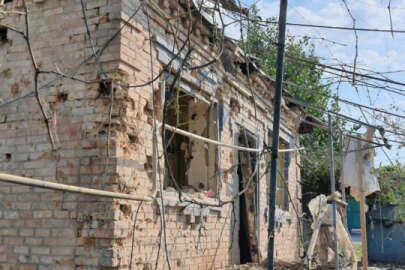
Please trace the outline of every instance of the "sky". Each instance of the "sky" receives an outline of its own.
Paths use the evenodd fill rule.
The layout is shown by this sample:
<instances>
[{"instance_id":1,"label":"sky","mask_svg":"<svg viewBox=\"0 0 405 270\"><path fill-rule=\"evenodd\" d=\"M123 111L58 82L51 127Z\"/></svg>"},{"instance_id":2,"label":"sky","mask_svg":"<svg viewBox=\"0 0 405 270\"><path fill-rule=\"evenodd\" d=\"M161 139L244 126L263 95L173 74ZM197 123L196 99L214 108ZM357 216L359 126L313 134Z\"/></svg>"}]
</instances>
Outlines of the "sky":
<instances>
[{"instance_id":1,"label":"sky","mask_svg":"<svg viewBox=\"0 0 405 270\"><path fill-rule=\"evenodd\" d=\"M374 32L358 32L358 48L357 67L370 70L356 70L363 73L380 72L389 72L383 75L395 81L405 82L405 34L378 33ZM315 55L320 57L322 63L329 64L344 63L353 65L355 54L355 35L353 31L287 26L287 35L310 36L315 46ZM353 27L353 22L342 0L290 0L288 4L287 22L309 24L338 26ZM400 114L405 115L405 96L398 95L374 88L359 87L356 89L348 83L340 85L338 93L336 85L331 88L341 97L358 103L375 107ZM390 29L390 17L388 9L389 0L345 0L356 22L356 27L361 28L384 29ZM263 19L273 17L278 17L280 0L245 0L241 3L248 6L254 3L258 6L260 15ZM397 161L405 165L405 149L399 149L395 145L391 150L385 149L386 155L377 147L376 166L389 164ZM391 17L394 30L405 30L405 0L391 0ZM364 121L363 113L356 107L341 104L342 112L355 118ZM375 120L370 110L363 110L365 116L370 124L383 125L381 121ZM392 117L388 118L405 128L405 120ZM229 28L226 34L234 36L238 34L240 30ZM405 137L392 137L390 138L403 142ZM405 91L405 87L395 86L402 89Z\"/></svg>"}]
</instances>

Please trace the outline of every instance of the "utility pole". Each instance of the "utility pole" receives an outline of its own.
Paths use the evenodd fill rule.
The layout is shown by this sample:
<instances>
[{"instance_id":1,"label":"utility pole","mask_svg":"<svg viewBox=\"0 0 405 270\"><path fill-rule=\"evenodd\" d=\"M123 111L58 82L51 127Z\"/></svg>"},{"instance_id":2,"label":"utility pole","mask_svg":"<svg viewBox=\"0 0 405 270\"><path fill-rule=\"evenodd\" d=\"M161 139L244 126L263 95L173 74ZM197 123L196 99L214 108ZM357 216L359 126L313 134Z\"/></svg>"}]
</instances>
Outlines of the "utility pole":
<instances>
[{"instance_id":1,"label":"utility pole","mask_svg":"<svg viewBox=\"0 0 405 270\"><path fill-rule=\"evenodd\" d=\"M367 241L366 218L365 214L366 210L365 193L365 189L363 175L363 169L361 165L360 166L361 162L364 162L363 157L363 155L361 151L357 151L359 152L356 152L356 162L358 162L357 166L359 186L360 188L360 215L361 229L362 251L362 270L367 270L368 268L368 258ZM359 141L357 144L357 150L362 148L361 147L361 143ZM366 140L370 140L370 137L365 137Z\"/></svg>"},{"instance_id":2,"label":"utility pole","mask_svg":"<svg viewBox=\"0 0 405 270\"><path fill-rule=\"evenodd\" d=\"M361 229L362 249L362 270L367 270L368 268L368 260L367 239L366 222L365 209L366 207L364 189L364 184L362 174L360 169L359 172L359 179L361 188L360 207L360 213Z\"/></svg>"},{"instance_id":3,"label":"utility pole","mask_svg":"<svg viewBox=\"0 0 405 270\"><path fill-rule=\"evenodd\" d=\"M279 22L278 43L277 64L276 85L276 89L274 103L273 130L272 128L272 141L270 170L270 194L269 205L268 242L268 249L267 270L273 270L274 264L274 245L275 235L274 231L275 223L275 202L277 174L277 165L279 141L280 116L283 85L284 64L285 44L286 21L288 0L280 0Z\"/></svg>"},{"instance_id":4,"label":"utility pole","mask_svg":"<svg viewBox=\"0 0 405 270\"><path fill-rule=\"evenodd\" d=\"M332 196L334 196L336 191L335 181L334 164L334 150L333 143L332 122L331 116L332 115L328 114L328 141L329 147L330 169L330 178L331 192ZM333 229L333 235L335 259L335 269L338 270L339 268L339 260L338 247L337 240L336 219L336 203L333 199L332 203L332 207Z\"/></svg>"}]
</instances>

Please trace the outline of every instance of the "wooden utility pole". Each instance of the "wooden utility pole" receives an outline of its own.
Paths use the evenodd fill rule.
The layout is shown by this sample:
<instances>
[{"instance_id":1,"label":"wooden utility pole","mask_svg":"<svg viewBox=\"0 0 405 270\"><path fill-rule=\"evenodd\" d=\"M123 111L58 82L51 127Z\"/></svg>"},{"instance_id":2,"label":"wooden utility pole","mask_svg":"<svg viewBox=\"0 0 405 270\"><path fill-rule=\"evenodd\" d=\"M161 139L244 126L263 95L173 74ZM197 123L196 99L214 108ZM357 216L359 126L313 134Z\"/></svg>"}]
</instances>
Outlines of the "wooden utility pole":
<instances>
[{"instance_id":1,"label":"wooden utility pole","mask_svg":"<svg viewBox=\"0 0 405 270\"><path fill-rule=\"evenodd\" d=\"M362 251L362 270L367 270L368 268L368 260L367 241L366 220L365 211L366 213L365 193L362 165L363 160L362 155L363 155L362 151L357 151L356 153L357 173L358 177L360 193L360 215L361 229ZM361 149L361 143L359 140L357 143L357 150Z\"/></svg>"},{"instance_id":2,"label":"wooden utility pole","mask_svg":"<svg viewBox=\"0 0 405 270\"><path fill-rule=\"evenodd\" d=\"M357 168L358 170L358 177L360 192L360 215L361 227L362 249L362 270L368 270L368 256L367 241L366 218L365 214L366 210L365 191L365 186L363 174L364 152L359 150L356 154L356 161L358 164ZM363 138L364 140L368 141L372 140L375 130L375 129L369 127L366 133ZM358 141L358 150L362 148L362 145L361 141ZM372 164L373 162L373 158L370 158Z\"/></svg>"}]
</instances>

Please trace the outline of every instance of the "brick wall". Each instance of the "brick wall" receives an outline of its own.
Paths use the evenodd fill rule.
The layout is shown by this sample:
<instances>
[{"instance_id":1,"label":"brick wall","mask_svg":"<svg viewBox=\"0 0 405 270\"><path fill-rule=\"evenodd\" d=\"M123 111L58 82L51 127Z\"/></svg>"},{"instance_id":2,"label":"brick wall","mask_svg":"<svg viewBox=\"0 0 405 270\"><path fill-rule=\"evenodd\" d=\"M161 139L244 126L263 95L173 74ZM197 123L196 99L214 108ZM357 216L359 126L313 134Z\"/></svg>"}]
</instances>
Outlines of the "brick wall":
<instances>
[{"instance_id":1,"label":"brick wall","mask_svg":"<svg viewBox=\"0 0 405 270\"><path fill-rule=\"evenodd\" d=\"M46 127L36 99L30 95L7 106L0 106L0 171L62 183L133 194L152 195L159 189L163 175L153 178L152 165L158 158L153 155L152 118L153 92L159 97L162 89L162 79L142 87L127 87L126 84L142 84L163 70L166 62L163 52L174 41L166 22L157 11L157 7L167 14L173 14L174 9L164 3L149 6L149 23L153 39L151 53L147 16L142 8L131 21L126 22L140 2L134 0L87 0L86 12L94 45L97 50L124 25L123 30L105 50L100 59L104 71L113 79L114 102L111 102L111 87L97 83L84 83L51 75L40 75L41 95L51 122L51 131L56 139L57 150L52 151ZM152 203L136 203L0 183L0 269L130 269L153 269L159 255L158 269L167 269L165 248L167 248L172 269L209 269L213 263L216 269L239 263L238 214L234 217L231 204L221 207L198 207L181 202L168 191L164 192L165 227L167 244L159 239L164 235L161 227L162 209L160 196ZM96 80L103 76L93 60L80 64L93 54L82 18L80 1L28 1L33 51L42 70L59 70L67 74L73 73L82 80ZM234 144L237 129L241 126L259 135L259 146L268 138L262 135L270 128L270 107L258 99L255 107L251 102L246 77L238 67L235 74L226 73L220 60L214 64L217 83L213 82L201 74L212 74L212 70L205 68L203 72L184 72L181 79L185 85L222 103L229 114L223 127L221 142ZM0 45L0 99L5 102L33 92L33 71L25 43L21 37L9 31L8 36L9 42ZM286 215L291 218L280 223L276 235L276 255L279 260L293 261L298 259L298 225L292 205ZM265 260L267 245L267 177L264 173L260 179L259 214L257 220L260 258ZM203 63L215 56L216 48L209 43L207 25L200 25L199 30L192 37L195 47L193 64ZM223 200L231 198L239 188L235 170L221 174L218 184L217 195ZM299 157L295 156L290 166L289 189L297 208L301 208L296 198L300 196L299 175L295 162ZM225 171L234 165L237 152L220 147L220 168ZM252 75L252 82L261 99L270 99L269 83ZM295 134L296 114L286 108L283 112L283 125L291 134ZM23 30L25 20L19 15L10 15L0 21ZM20 0L7 4L7 9L20 8ZM231 107L231 101L239 103L239 110ZM159 153L163 150L158 131ZM161 109L159 98L155 104ZM264 170L265 165L262 160L260 168ZM159 159L161 170L164 159ZM185 39L180 33L179 40Z\"/></svg>"},{"instance_id":2,"label":"brick wall","mask_svg":"<svg viewBox=\"0 0 405 270\"><path fill-rule=\"evenodd\" d=\"M40 91L46 112L51 118L51 131L56 139L57 151L52 151L45 123L37 101L32 95L21 99L7 106L0 106L1 123L0 128L0 170L8 173L68 184L114 190L117 177L115 158L111 158L107 166L106 161L106 150L109 97L100 93L98 84L85 84L67 79L57 79L52 75L40 75L39 79ZM114 211L112 200L21 186L1 184L0 222L0 269L81 269L111 265L111 240L117 233L113 227ZM90 62L79 66L91 53L85 27L83 23L79 1L43 1L37 4L28 1L29 19L33 52L42 70L55 70L55 67L67 74L75 72L77 77L86 80L93 80L96 76L96 66ZM18 34L8 31L8 42L0 45L0 99L4 102L32 93L34 89L33 80L34 74L25 42ZM121 10L119 5L105 1L88 1L87 14L92 23L90 27L97 46L112 35L119 27L119 20L113 17L115 12ZM118 67L119 52L118 48L119 40L114 40L100 60L106 72L112 72ZM24 30L24 17L17 15L7 15L1 22ZM14 1L6 5L7 10L20 9L22 1ZM112 143L110 152L115 152L115 147Z\"/></svg>"}]
</instances>

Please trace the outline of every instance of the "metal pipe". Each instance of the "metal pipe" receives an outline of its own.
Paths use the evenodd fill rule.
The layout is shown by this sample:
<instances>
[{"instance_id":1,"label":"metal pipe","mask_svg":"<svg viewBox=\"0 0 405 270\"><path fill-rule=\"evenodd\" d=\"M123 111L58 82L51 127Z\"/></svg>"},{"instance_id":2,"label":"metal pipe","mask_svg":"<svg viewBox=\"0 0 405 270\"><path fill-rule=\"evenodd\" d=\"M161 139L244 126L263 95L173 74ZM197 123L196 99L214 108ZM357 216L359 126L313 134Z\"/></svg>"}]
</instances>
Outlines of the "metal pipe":
<instances>
[{"instance_id":1,"label":"metal pipe","mask_svg":"<svg viewBox=\"0 0 405 270\"><path fill-rule=\"evenodd\" d=\"M217 140L214 140L198 135L181 129L167 124L165 124L165 129L180 135L188 137L194 139L203 141L210 144L221 146L226 148L230 148L236 150L243 151L260 153L264 151L264 149L255 148L243 147L235 145L223 143ZM279 153L292 152L303 150L306 148L302 147L298 147L300 148L284 149L279 149L278 151Z\"/></svg>"},{"instance_id":2,"label":"metal pipe","mask_svg":"<svg viewBox=\"0 0 405 270\"><path fill-rule=\"evenodd\" d=\"M336 190L335 184L334 163L334 153L332 131L332 121L331 116L332 115L328 114L328 141L329 147L330 169L330 178L331 190L331 194L335 194ZM332 207L333 229L334 242L335 264L335 269L339 269L339 262L338 247L337 240L336 219L336 202L332 200Z\"/></svg>"},{"instance_id":3,"label":"metal pipe","mask_svg":"<svg viewBox=\"0 0 405 270\"><path fill-rule=\"evenodd\" d=\"M280 120L281 102L283 86L284 65L285 47L285 41L286 21L288 0L280 0L278 47L277 58L276 88L274 102L274 114L272 143L270 180L269 216L268 231L268 251L267 270L273 270L274 264L274 246L275 234L274 230L275 226L275 202L277 174L277 166L278 154L279 140Z\"/></svg>"},{"instance_id":4,"label":"metal pipe","mask_svg":"<svg viewBox=\"0 0 405 270\"><path fill-rule=\"evenodd\" d=\"M138 201L152 201L152 198L142 196L106 191L101 190L62 184L46 181L40 180L8 174L0 173L0 182L6 182L23 185L48 189L54 190L65 191L90 195L113 198L118 199L122 199Z\"/></svg>"},{"instance_id":5,"label":"metal pipe","mask_svg":"<svg viewBox=\"0 0 405 270\"><path fill-rule=\"evenodd\" d=\"M341 178L340 176L341 181L340 186L342 194L342 201L346 202L346 197L344 181L344 171L343 167L344 159L344 154L343 147L344 149L343 133L341 130L339 133L339 134L340 153L341 173ZM345 206L345 212L344 210L343 219L344 225L347 229L347 211L346 213L347 208Z\"/></svg>"}]
</instances>

